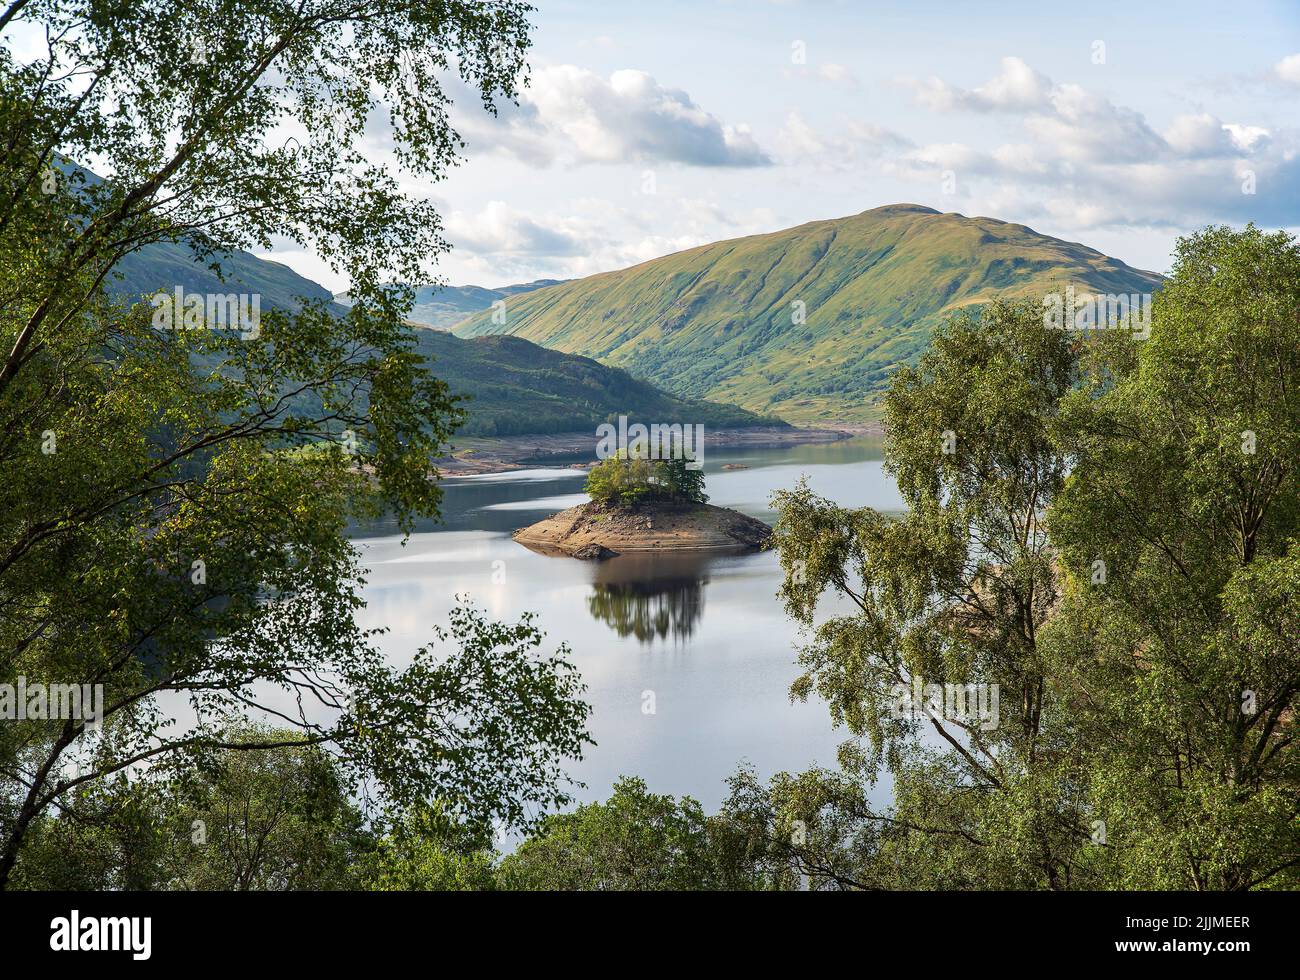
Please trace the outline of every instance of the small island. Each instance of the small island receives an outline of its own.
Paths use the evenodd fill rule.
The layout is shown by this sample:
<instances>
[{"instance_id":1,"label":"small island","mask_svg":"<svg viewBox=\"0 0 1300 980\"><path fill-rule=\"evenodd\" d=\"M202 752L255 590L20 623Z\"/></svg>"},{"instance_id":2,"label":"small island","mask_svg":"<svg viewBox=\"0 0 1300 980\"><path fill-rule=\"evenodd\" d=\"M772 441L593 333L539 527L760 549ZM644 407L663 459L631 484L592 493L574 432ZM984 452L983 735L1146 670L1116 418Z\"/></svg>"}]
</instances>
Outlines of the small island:
<instances>
[{"instance_id":1,"label":"small island","mask_svg":"<svg viewBox=\"0 0 1300 980\"><path fill-rule=\"evenodd\" d=\"M764 548L772 530L767 524L733 510L708 504L702 472L689 468L684 458L650 459L635 451L600 461L589 474L585 489L592 501L563 511L513 533L514 541L541 553L599 560L629 552L684 551L752 551Z\"/></svg>"}]
</instances>

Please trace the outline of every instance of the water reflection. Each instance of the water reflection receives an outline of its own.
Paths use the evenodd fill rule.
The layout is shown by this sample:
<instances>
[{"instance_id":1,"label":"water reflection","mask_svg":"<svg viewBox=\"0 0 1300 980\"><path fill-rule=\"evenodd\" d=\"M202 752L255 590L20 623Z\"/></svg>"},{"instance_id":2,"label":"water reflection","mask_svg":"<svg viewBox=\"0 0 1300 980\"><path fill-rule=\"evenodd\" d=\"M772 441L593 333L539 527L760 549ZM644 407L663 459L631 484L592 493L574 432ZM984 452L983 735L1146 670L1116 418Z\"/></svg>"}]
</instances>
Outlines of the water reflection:
<instances>
[{"instance_id":1,"label":"water reflection","mask_svg":"<svg viewBox=\"0 0 1300 980\"><path fill-rule=\"evenodd\" d=\"M674 555L625 555L600 563L587 602L591 616L612 629L621 638L632 636L644 644L671 639L676 644L684 643L695 632L703 617L705 587L708 583L708 556L684 554Z\"/></svg>"},{"instance_id":2,"label":"water reflection","mask_svg":"<svg viewBox=\"0 0 1300 980\"><path fill-rule=\"evenodd\" d=\"M405 543L391 520L353 529L366 574L365 606L356 617L361 628L386 630L375 642L392 664L405 665L463 594L500 622L514 622L525 612L534 612L547 635L544 652L565 642L588 687L586 698L594 706L590 727L597 746L569 771L586 785L576 793L583 802L606 798L619 775L640 774L656 792L691 795L715 811L727 794L726 781L743 758L763 774L833 765L844 733L829 724L826 706L818 700L790 702L789 686L799 673L795 660L799 632L776 597L783 575L775 554L622 555L601 563L540 555L511 540L510 532L549 515L581 492L586 473L577 470L529 469L509 473L444 481L443 522L424 524ZM769 495L807 475L813 490L843 505L902 511L902 500L882 466L878 446L856 440L829 446L709 451L705 464L711 502L771 522ZM646 714L643 696L647 690L656 692L656 711ZM890 797L884 780L876 788L882 806ZM852 611L830 605L825 614ZM730 462L748 469L721 469Z\"/></svg>"}]
</instances>

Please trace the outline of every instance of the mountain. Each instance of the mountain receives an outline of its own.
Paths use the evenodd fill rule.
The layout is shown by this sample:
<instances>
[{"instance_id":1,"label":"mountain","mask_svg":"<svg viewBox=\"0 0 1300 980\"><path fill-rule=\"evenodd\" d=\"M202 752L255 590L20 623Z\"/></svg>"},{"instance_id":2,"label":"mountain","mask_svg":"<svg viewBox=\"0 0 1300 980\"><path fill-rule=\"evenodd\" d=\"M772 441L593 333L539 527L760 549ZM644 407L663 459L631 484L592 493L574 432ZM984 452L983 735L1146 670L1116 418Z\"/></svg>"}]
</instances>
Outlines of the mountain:
<instances>
[{"instance_id":1,"label":"mountain","mask_svg":"<svg viewBox=\"0 0 1300 980\"><path fill-rule=\"evenodd\" d=\"M259 258L245 251L231 251L216 257L224 276L212 271L209 261L200 261L190 247L176 243L151 243L125 255L115 266L106 284L107 291L120 302L133 303L148 298L160 290L171 290L179 285L187 292L210 293L259 293L262 308L295 309L299 304L298 298L333 300L330 291L279 263ZM54 166L87 188L103 184L103 177L59 154L54 161ZM334 306L336 312L342 312L342 307Z\"/></svg>"},{"instance_id":2,"label":"mountain","mask_svg":"<svg viewBox=\"0 0 1300 980\"><path fill-rule=\"evenodd\" d=\"M709 427L747 427L757 425L784 425L779 419L764 418L740 408L673 396L616 368L609 367L591 359L546 349L520 338L501 336L461 339L448 332L422 328L415 331L420 353L433 360L432 373L448 382L452 391L469 395L469 419L459 432L468 435L503 435L594 430L597 425L623 414L633 421L699 423Z\"/></svg>"},{"instance_id":3,"label":"mountain","mask_svg":"<svg viewBox=\"0 0 1300 980\"><path fill-rule=\"evenodd\" d=\"M1091 248L1042 235L1025 226L904 204L873 209L850 217L812 222L779 232L714 243L649 261L633 267L544 287L509 299L504 325L480 311L454 329L461 336L512 334L560 351L583 354L626 369L687 398L705 398L796 421L861 420L876 417L874 403L894 367L917 358L933 329L955 310L984 303L995 296L1040 297L1071 284L1108 293L1151 293L1163 282L1157 274L1134 269Z\"/></svg>"},{"instance_id":4,"label":"mountain","mask_svg":"<svg viewBox=\"0 0 1300 980\"><path fill-rule=\"evenodd\" d=\"M427 285L416 287L414 307L408 317L411 321L442 329L448 329L478 311L490 309L495 302L517 294L552 285L561 284L563 280L544 279L531 282L492 289L478 286L449 286ZM333 298L341 304L351 305L348 293L339 293Z\"/></svg>"},{"instance_id":5,"label":"mountain","mask_svg":"<svg viewBox=\"0 0 1300 980\"><path fill-rule=\"evenodd\" d=\"M434 329L412 327L419 352L432 360L432 373L446 381L453 392L467 396L469 417L459 432L470 436L587 431L622 414L646 423L698 423L713 427L743 427L784 423L733 407L673 396L617 368L606 366L587 358L549 350L517 337L489 337L467 340ZM124 275L110 287L118 296L135 300L181 284L187 292L259 292L264 307L297 308L296 295L331 300L330 291L281 264L241 252L228 253L220 260L226 282L197 261L188 247L172 244L149 244L124 259L118 268ZM488 308L496 299L534 288L534 283L486 291ZM334 302L332 309L345 315L346 307Z\"/></svg>"},{"instance_id":6,"label":"mountain","mask_svg":"<svg viewBox=\"0 0 1300 980\"><path fill-rule=\"evenodd\" d=\"M332 301L331 291L280 263L259 258L247 252L233 251L220 256L219 262L225 277L225 282L204 263L198 261L189 247L174 243L154 243L124 257L114 270L123 277L108 287L118 296L134 301L151 295L161 289L171 289L180 284L186 292L211 293L259 293L263 308L295 309L298 305L297 296Z\"/></svg>"}]
</instances>

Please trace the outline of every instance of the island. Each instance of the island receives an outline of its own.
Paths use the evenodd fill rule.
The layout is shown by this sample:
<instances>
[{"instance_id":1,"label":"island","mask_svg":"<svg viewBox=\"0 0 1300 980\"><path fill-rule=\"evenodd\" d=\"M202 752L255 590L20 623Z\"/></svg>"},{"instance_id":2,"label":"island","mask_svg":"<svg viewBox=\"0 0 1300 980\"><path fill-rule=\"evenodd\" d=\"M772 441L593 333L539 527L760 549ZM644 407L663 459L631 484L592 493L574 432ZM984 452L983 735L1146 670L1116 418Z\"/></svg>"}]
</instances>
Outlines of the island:
<instances>
[{"instance_id":1,"label":"island","mask_svg":"<svg viewBox=\"0 0 1300 980\"><path fill-rule=\"evenodd\" d=\"M514 541L540 553L601 560L629 552L704 551L757 551L767 546L772 530L766 523L733 510L708 504L702 471L691 469L684 458L651 459L633 449L598 463L589 474L585 489L592 501L562 511L513 533Z\"/></svg>"}]
</instances>

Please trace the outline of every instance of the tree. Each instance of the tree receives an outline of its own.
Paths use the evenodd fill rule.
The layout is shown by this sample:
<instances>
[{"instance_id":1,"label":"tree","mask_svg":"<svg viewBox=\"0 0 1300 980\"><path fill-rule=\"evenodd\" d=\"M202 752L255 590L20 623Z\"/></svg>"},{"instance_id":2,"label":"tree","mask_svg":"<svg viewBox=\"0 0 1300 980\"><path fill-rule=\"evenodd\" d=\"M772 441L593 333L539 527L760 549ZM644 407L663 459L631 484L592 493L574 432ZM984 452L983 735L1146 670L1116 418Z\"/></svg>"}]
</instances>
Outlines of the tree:
<instances>
[{"instance_id":1,"label":"tree","mask_svg":"<svg viewBox=\"0 0 1300 980\"><path fill-rule=\"evenodd\" d=\"M620 453L599 462L589 473L583 489L596 503L609 503L625 505L633 505L651 496L654 488L651 461L644 458L628 457Z\"/></svg>"},{"instance_id":2,"label":"tree","mask_svg":"<svg viewBox=\"0 0 1300 980\"><path fill-rule=\"evenodd\" d=\"M595 502L634 505L644 500L657 500L698 504L708 503L702 469L690 469L687 458L679 452L666 453L664 458L652 458L644 446L634 446L628 451L622 451L598 463L589 473L584 489Z\"/></svg>"},{"instance_id":3,"label":"tree","mask_svg":"<svg viewBox=\"0 0 1300 980\"><path fill-rule=\"evenodd\" d=\"M660 462L659 477L668 496L672 499L698 504L706 504L709 498L705 491L705 482L702 468L692 469L684 456L677 455Z\"/></svg>"},{"instance_id":4,"label":"tree","mask_svg":"<svg viewBox=\"0 0 1300 980\"><path fill-rule=\"evenodd\" d=\"M651 793L642 779L625 777L617 782L608 802L582 805L574 813L551 815L515 852L502 860L497 877L501 887L513 890L690 890L741 889L749 885L743 869L727 859L735 854L719 840L729 834L726 825L706 818L698 802L686 796L681 801Z\"/></svg>"},{"instance_id":5,"label":"tree","mask_svg":"<svg viewBox=\"0 0 1300 980\"><path fill-rule=\"evenodd\" d=\"M788 611L809 631L810 641L799 654L805 672L792 689L801 698L815 691L828 702L833 719L855 737L841 752L847 773L860 783L873 783L883 766L894 776L895 802L891 813L862 809L862 799L832 786L809 794L818 806L795 815L815 829L826 801L851 799L857 823L877 824L878 851L850 877L869 887L893 887L906 879L901 869L924 867L924 883L939 887L1064 887L1071 881L1075 853L1088 830L1072 807L1059 759L1050 688L1038 647L1040 630L1057 600L1058 588L1044 514L1064 481L1068 461L1052 441L1050 429L1060 399L1076 382L1077 341L1068 333L1047 330L1035 305L994 302L977 314L961 314L937 334L916 367L899 369L885 398L886 468L895 477L909 511L897 520L868 508L848 510L816 496L803 485L775 496L779 516L774 537L787 575L782 591ZM998 702L988 717L953 708L947 697L915 697L925 687ZM817 620L818 602L827 590L850 601L853 612ZM835 865L835 860L808 855L812 864Z\"/></svg>"},{"instance_id":6,"label":"tree","mask_svg":"<svg viewBox=\"0 0 1300 980\"><path fill-rule=\"evenodd\" d=\"M427 372L401 319L412 297L385 280L418 281L420 265L445 247L431 206L401 196L394 175L366 162L355 148L365 126L386 115L400 164L434 177L452 163L459 140L447 121L446 76L456 73L487 106L514 93L528 43L525 5L514 2L354 3L339 0L142 3L16 0L0 11L0 37L36 27L48 50L26 63L0 50L0 402L0 681L102 685L102 730L73 717L34 718L0 727L0 887L6 886L34 824L94 785L146 766L211 765L221 753L319 745L396 807L435 795L475 814L520 823L530 807L565 800L560 760L582 751L586 707L565 654L537 657L541 633L527 622L501 627L463 609L442 637L457 650L423 649L406 669L391 668L353 619L361 571L343 532L349 521L392 510L404 528L437 511L439 495L433 463L461 415L445 386ZM350 278L356 306L342 319L318 303L264 312L256 330L157 328L147 305L120 306L108 288L121 257L150 243L181 243L218 266L225 251L283 236L314 248ZM248 714L274 719L278 730L263 741L232 741L223 734ZM174 727L168 717L177 705L193 711L197 724ZM104 174L102 180L75 165L91 159Z\"/></svg>"},{"instance_id":7,"label":"tree","mask_svg":"<svg viewBox=\"0 0 1300 980\"><path fill-rule=\"evenodd\" d=\"M370 848L363 815L349 797L350 785L345 773L320 746L224 752L209 770L193 775L183 772L170 788L171 805L166 808L161 826L170 855L160 887L185 890L323 890L354 887L356 859ZM231 742L263 743L276 740L273 730L253 729L232 733ZM282 732L279 739L293 742L293 732Z\"/></svg>"},{"instance_id":8,"label":"tree","mask_svg":"<svg viewBox=\"0 0 1300 980\"><path fill-rule=\"evenodd\" d=\"M1300 683L1300 494L1296 481L1300 436L1300 247L1285 233L1266 234L1249 225L1245 229L1209 228L1179 242L1171 280L1155 298L1152 336L1141 344L1120 337L1098 349L1087 386L1068 398L1062 413L1062 440L1077 461L1051 515L1052 534L1070 578L1064 601L1047 637L1080 744L1098 747L1088 756L1087 779L1093 791L1094 818L1105 822L1114 857L1107 880L1115 886L1220 889L1300 885L1300 760L1296 747Z\"/></svg>"},{"instance_id":9,"label":"tree","mask_svg":"<svg viewBox=\"0 0 1300 980\"><path fill-rule=\"evenodd\" d=\"M345 774L326 751L313 747L223 753L209 767L177 769L168 775L157 771L147 778L107 780L84 784L65 799L69 806L36 822L15 872L17 887L104 890L122 887L135 890L314 890L355 887L357 865L374 849L359 809L351 800ZM271 729L252 727L228 733L231 742L268 742L276 735Z\"/></svg>"},{"instance_id":10,"label":"tree","mask_svg":"<svg viewBox=\"0 0 1300 980\"><path fill-rule=\"evenodd\" d=\"M788 861L834 888L1295 888L1300 860L1300 784L1295 747L1300 673L1300 548L1295 463L1300 435L1300 251L1291 237L1210 228L1180 242L1172 278L1156 298L1149 341L1115 330L1086 339L1045 329L1034 306L994 303L977 316L959 315L936 338L916 369L898 371L886 400L887 462L910 509L903 518L838 507L802 488L778 496L777 543L787 575L781 594L809 633L795 694L819 693L854 737L841 751L842 770L736 782L732 801L777 866ZM998 724L988 730L926 700L917 714L906 687L916 682L996 685L1001 694ZM873 807L866 792L883 768L893 776L893 806ZM850 615L817 616L827 592L853 604Z\"/></svg>"},{"instance_id":11,"label":"tree","mask_svg":"<svg viewBox=\"0 0 1300 980\"><path fill-rule=\"evenodd\" d=\"M366 888L383 891L488 891L497 889L497 854L493 846L491 827L459 819L444 806L436 802L415 807L398 819L369 859L365 878Z\"/></svg>"}]
</instances>

